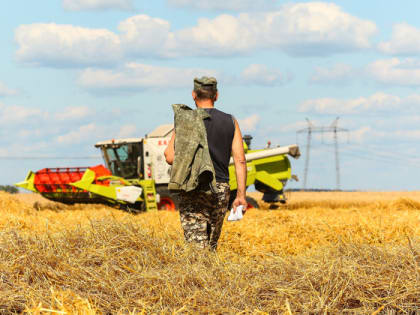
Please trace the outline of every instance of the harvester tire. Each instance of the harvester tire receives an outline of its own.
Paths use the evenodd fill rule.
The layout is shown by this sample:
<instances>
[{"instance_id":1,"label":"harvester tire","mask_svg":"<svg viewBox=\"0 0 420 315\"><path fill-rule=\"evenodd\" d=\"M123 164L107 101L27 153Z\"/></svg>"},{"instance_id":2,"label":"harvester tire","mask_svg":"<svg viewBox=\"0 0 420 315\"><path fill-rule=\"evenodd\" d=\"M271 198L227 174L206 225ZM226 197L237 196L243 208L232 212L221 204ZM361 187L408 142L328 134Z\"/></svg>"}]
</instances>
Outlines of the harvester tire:
<instances>
[{"instance_id":1,"label":"harvester tire","mask_svg":"<svg viewBox=\"0 0 420 315\"><path fill-rule=\"evenodd\" d=\"M174 211L178 210L178 201L174 197L172 193L171 195L167 187L156 187L156 193L160 195L160 201L157 206L159 210L163 210Z\"/></svg>"},{"instance_id":2,"label":"harvester tire","mask_svg":"<svg viewBox=\"0 0 420 315\"><path fill-rule=\"evenodd\" d=\"M246 200L248 204L248 209L252 208L259 209L259 205L257 201L253 198L248 196L247 195Z\"/></svg>"}]
</instances>

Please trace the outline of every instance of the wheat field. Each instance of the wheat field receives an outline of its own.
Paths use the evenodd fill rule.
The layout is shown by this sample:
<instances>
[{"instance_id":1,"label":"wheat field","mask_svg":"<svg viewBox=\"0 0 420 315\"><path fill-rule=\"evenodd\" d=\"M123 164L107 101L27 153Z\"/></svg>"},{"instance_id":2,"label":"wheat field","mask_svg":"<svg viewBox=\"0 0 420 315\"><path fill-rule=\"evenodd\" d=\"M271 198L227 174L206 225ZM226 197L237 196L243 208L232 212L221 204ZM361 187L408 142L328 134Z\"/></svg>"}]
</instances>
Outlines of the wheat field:
<instances>
[{"instance_id":1,"label":"wheat field","mask_svg":"<svg viewBox=\"0 0 420 315\"><path fill-rule=\"evenodd\" d=\"M225 222L217 253L202 251L184 244L177 212L164 211L136 214L132 214L100 205L82 205L68 206L48 201L39 196L31 194L10 195L0 192L0 314L26 313L35 314L411 314L420 308L420 192L300 192L291 194L288 204L271 207L260 201L261 210L249 210L242 221L236 222ZM251 193L257 200L262 196L257 193Z\"/></svg>"}]
</instances>

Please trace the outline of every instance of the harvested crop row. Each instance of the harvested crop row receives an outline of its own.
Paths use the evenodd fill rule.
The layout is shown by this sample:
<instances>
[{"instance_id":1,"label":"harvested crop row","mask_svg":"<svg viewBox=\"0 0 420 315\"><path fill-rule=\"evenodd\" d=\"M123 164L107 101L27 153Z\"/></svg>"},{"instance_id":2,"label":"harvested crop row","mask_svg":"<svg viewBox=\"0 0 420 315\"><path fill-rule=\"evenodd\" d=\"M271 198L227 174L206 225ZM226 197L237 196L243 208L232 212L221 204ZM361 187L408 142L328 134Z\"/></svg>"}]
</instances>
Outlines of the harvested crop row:
<instances>
[{"instance_id":1,"label":"harvested crop row","mask_svg":"<svg viewBox=\"0 0 420 315\"><path fill-rule=\"evenodd\" d=\"M201 253L183 243L177 212L155 212L136 215L101 206L68 206L39 202L35 208L32 202L24 202L11 195L0 194L0 218L0 314L27 311L38 314L56 311L71 314L122 313L166 313L179 311L186 313L256 313L260 311L274 314L283 312L302 313L308 312L351 313L365 314L377 310L412 310L419 305L420 288L419 275L420 254L419 230L420 210L417 206L418 199L404 195L388 200L369 201L365 207L328 207L330 200L318 200L324 204L293 209L284 207L274 211L262 210L250 210L242 221L225 224L217 254Z\"/></svg>"},{"instance_id":2,"label":"harvested crop row","mask_svg":"<svg viewBox=\"0 0 420 315\"><path fill-rule=\"evenodd\" d=\"M335 313L350 310L366 314L373 311L382 305L414 307L418 302L420 286L417 280L419 244L384 246L363 245L351 243L341 243L334 247L321 247L298 256L274 256L258 259L243 255L231 259L233 254L226 249L218 255L198 252L165 235L154 236L152 231L139 225L106 220L92 223L90 228L67 231L55 235L22 236L14 231L3 231L0 238L1 283L0 311L4 312L48 309L73 313L82 313L88 310L113 313L130 311L169 312L180 310L190 313L254 312L258 310L273 314L289 305L293 312L326 311Z\"/></svg>"}]
</instances>

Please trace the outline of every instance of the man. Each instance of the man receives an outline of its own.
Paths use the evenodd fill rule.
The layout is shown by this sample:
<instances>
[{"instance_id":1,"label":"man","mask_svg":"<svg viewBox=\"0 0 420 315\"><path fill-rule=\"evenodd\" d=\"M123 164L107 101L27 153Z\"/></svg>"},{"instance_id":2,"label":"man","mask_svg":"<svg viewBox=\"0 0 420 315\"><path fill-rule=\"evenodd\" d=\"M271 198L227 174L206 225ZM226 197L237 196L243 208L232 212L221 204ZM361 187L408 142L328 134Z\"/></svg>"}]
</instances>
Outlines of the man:
<instances>
[{"instance_id":1,"label":"man","mask_svg":"<svg viewBox=\"0 0 420 315\"><path fill-rule=\"evenodd\" d=\"M236 197L232 205L235 211L237 207L242 205L246 211L246 178L247 170L242 137L238 122L232 116L213 107L218 98L217 82L215 78L203 77L194 79L194 88L192 92L192 96L198 109L204 109L209 117L204 119L205 130L207 135L208 148L213 166L216 179L216 187L214 191L200 187L188 192L180 192L179 197L179 208L181 223L186 241L196 243L202 248L210 247L215 250L219 239L223 223L227 210L230 195L228 166L231 155L233 156L238 187ZM176 154L175 140L176 136L175 130L165 152L166 162L172 165Z\"/></svg>"}]
</instances>

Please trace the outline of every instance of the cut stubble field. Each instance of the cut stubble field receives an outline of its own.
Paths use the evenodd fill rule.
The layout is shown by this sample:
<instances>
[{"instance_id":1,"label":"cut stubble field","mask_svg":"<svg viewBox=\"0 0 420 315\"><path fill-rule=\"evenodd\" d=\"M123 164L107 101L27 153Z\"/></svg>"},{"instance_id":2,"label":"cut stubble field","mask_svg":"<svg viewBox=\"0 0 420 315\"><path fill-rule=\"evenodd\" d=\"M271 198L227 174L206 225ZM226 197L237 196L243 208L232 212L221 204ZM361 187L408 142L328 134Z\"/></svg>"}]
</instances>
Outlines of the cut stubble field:
<instances>
[{"instance_id":1,"label":"cut stubble field","mask_svg":"<svg viewBox=\"0 0 420 315\"><path fill-rule=\"evenodd\" d=\"M12 195L0 193L0 313L67 314L137 313L226 314L296 314L300 313L319 314L384 314L391 311L404 314L420 308L420 192L297 192L291 194L289 203L270 210L268 204L260 202L262 210L249 210L242 221L236 222L225 222L217 253L203 252L184 244L177 212L164 211L133 214L100 205L82 205L68 206L47 201L40 196L29 194ZM258 200L261 196L257 193L251 193Z\"/></svg>"}]
</instances>

